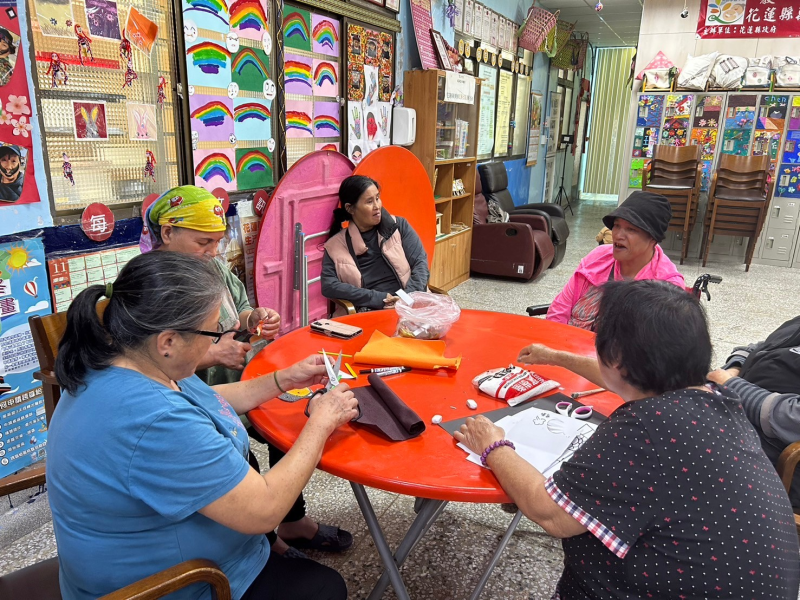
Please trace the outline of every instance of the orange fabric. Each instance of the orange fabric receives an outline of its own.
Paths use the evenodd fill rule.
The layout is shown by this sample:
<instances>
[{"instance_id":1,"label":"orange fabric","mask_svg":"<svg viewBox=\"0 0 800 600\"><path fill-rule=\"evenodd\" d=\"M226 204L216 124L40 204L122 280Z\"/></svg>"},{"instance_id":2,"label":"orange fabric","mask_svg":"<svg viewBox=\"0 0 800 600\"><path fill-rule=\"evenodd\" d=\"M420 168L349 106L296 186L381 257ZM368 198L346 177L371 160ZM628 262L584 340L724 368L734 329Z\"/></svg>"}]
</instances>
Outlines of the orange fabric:
<instances>
[{"instance_id":1,"label":"orange fabric","mask_svg":"<svg viewBox=\"0 0 800 600\"><path fill-rule=\"evenodd\" d=\"M445 358L444 353L447 344L442 340L434 341L419 340L407 338L389 337L379 331L374 331L370 339L360 352L356 353L353 360L357 363L371 364L385 366L404 366L422 369L434 369L445 368L457 370L460 366L461 356L454 358Z\"/></svg>"}]
</instances>

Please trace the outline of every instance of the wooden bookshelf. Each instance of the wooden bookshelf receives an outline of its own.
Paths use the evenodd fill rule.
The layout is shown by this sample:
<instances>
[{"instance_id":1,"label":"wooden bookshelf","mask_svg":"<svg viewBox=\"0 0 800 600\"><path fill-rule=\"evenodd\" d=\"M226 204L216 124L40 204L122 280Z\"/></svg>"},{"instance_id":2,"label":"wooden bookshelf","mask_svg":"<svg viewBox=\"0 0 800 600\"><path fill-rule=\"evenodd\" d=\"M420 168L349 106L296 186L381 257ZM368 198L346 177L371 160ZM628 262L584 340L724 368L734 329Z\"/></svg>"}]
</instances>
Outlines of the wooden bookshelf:
<instances>
[{"instance_id":1,"label":"wooden bookshelf","mask_svg":"<svg viewBox=\"0 0 800 600\"><path fill-rule=\"evenodd\" d=\"M442 235L437 238L431 271L430 285L447 290L469 279L476 166L477 135L481 79L476 79L475 102L471 104L444 102L445 70L416 70L404 73L404 106L416 109L417 126L415 143L409 148L423 164L433 187L437 212L442 214L441 221ZM460 145L455 133L464 126L457 126L456 120L468 123L464 156L456 156ZM461 179L466 193L454 195L453 181ZM454 223L467 225L463 231L453 227Z\"/></svg>"}]
</instances>

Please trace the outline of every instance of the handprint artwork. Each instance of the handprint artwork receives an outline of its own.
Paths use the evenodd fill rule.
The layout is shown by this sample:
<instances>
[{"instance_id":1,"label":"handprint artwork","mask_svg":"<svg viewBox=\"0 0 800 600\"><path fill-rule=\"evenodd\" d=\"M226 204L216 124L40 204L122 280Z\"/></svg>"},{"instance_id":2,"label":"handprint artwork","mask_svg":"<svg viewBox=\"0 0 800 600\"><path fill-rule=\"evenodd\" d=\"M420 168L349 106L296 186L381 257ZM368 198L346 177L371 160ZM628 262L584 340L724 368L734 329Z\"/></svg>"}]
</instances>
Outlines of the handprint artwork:
<instances>
[{"instance_id":1,"label":"handprint artwork","mask_svg":"<svg viewBox=\"0 0 800 600\"><path fill-rule=\"evenodd\" d=\"M75 138L78 140L89 140L108 139L108 131L106 117L106 107L104 102L87 102L73 101L74 128Z\"/></svg>"},{"instance_id":2,"label":"handprint artwork","mask_svg":"<svg viewBox=\"0 0 800 600\"><path fill-rule=\"evenodd\" d=\"M361 124L361 115L360 111L358 107L353 107L351 110L352 121L351 119L350 127L352 132L352 136L356 138L361 139L362 135Z\"/></svg>"},{"instance_id":3,"label":"handprint artwork","mask_svg":"<svg viewBox=\"0 0 800 600\"><path fill-rule=\"evenodd\" d=\"M157 140L157 132L156 109L155 105L143 104L127 103L127 115L129 134L129 139L134 140Z\"/></svg>"}]
</instances>

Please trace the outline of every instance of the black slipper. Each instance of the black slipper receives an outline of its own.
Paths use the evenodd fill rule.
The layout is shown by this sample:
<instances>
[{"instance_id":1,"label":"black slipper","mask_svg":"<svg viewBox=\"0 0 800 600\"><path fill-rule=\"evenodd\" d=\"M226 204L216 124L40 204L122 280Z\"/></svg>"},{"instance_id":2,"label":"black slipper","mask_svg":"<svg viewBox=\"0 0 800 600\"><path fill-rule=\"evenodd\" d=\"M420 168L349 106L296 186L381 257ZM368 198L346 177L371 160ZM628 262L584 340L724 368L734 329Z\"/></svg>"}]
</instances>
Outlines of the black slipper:
<instances>
[{"instance_id":1,"label":"black slipper","mask_svg":"<svg viewBox=\"0 0 800 600\"><path fill-rule=\"evenodd\" d=\"M311 539L302 538L288 539L283 538L287 544L292 547L305 550L309 549L327 552L342 552L350 548L353 543L353 537L351 533L334 526L319 524L317 534Z\"/></svg>"}]
</instances>

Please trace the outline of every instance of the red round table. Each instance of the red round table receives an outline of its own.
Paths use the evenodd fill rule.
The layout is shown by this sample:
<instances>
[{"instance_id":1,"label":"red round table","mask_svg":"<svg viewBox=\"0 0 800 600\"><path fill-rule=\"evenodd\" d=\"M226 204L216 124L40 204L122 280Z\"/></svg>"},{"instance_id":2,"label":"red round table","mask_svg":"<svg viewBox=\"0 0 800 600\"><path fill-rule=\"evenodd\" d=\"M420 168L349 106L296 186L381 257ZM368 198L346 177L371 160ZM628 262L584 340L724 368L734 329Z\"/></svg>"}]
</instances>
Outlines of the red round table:
<instances>
[{"instance_id":1,"label":"red round table","mask_svg":"<svg viewBox=\"0 0 800 600\"><path fill-rule=\"evenodd\" d=\"M466 455L443 428L430 424L433 415L439 414L447 421L502 408L507 404L479 393L472 383L474 377L487 369L506 366L515 361L521 348L534 342L583 355L594 356L594 335L584 330L531 317L485 311L463 310L460 319L447 334L445 357L463 356L459 370L414 371L386 378L388 386L426 422L426 431L418 437L404 442L391 442L358 424L348 424L335 431L326 444L319 466L324 471L350 481L387 570L370 597L380 597L390 578L398 597L407 598L397 567L443 509L447 501L497 503L510 501L491 472L466 460ZM398 321L395 310L383 310L353 315L339 320L363 328L362 334L350 340L339 340L311 332L308 327L296 330L278 339L259 353L245 368L243 379L250 379L290 365L323 349L335 356L339 351L352 356L365 345L375 329L392 336ZM370 487L431 500L422 510L393 557L390 552L362 486ZM282 450L290 449L307 420L303 413L305 402L288 403L273 399L248 413L249 420L266 439ZM594 384L560 367L535 366L535 372L559 382L566 394L596 388ZM622 401L609 391L588 397L583 401L608 416ZM344 357L343 362L349 363L356 371L376 365L354 364L352 358ZM356 381L346 381L353 387L367 384L367 375L360 375ZM478 409L474 411L465 406L468 398L477 400ZM507 533L509 538L520 516L519 512Z\"/></svg>"}]
</instances>

